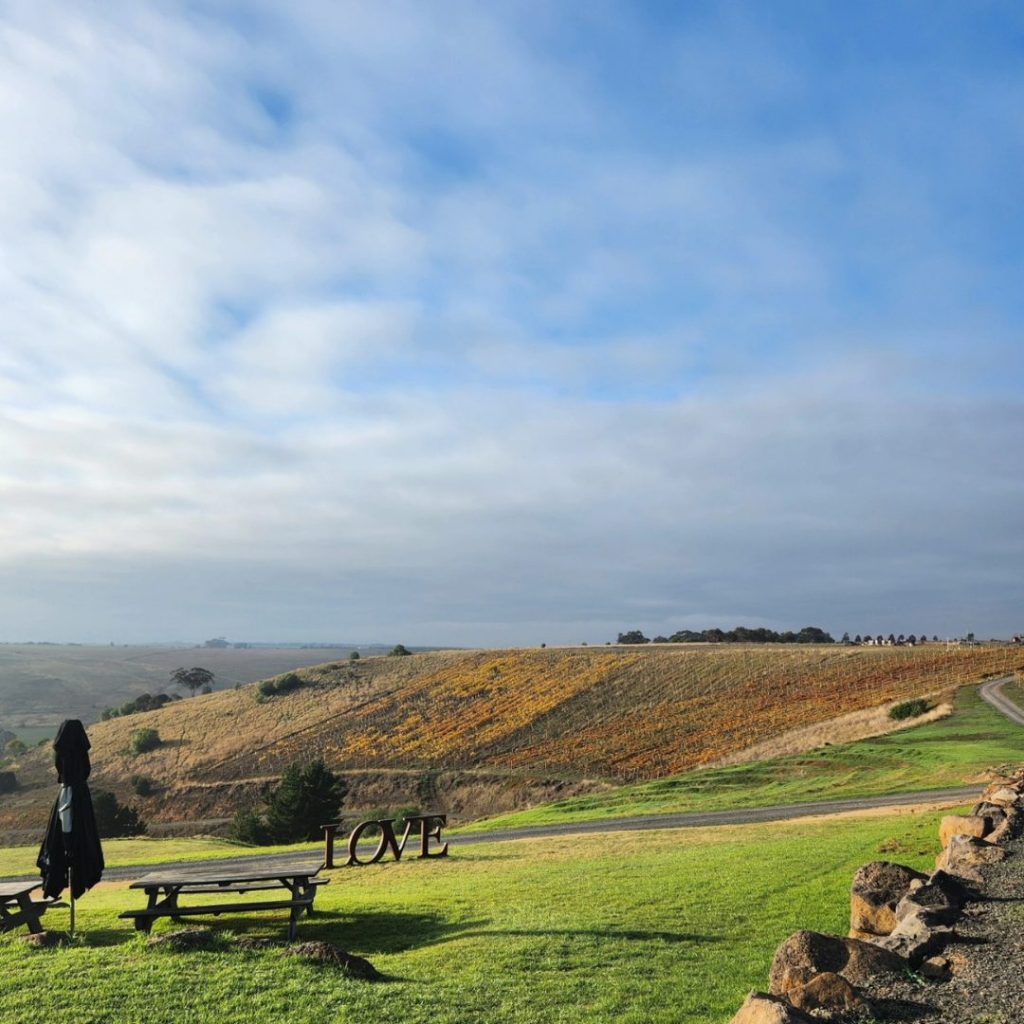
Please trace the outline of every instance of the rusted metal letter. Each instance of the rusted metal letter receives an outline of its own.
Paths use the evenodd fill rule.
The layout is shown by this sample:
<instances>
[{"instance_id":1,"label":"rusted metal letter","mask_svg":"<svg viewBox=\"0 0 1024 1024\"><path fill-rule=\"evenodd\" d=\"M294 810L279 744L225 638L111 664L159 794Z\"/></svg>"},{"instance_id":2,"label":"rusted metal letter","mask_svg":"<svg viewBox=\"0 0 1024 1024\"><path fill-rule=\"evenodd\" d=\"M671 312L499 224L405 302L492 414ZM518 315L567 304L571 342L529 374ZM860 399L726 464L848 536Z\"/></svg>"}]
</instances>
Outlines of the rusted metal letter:
<instances>
[{"instance_id":1,"label":"rusted metal letter","mask_svg":"<svg viewBox=\"0 0 1024 1024\"><path fill-rule=\"evenodd\" d=\"M349 838L348 847L349 856L346 866L358 865L363 866L378 862L389 848L393 851L396 860L400 860L406 837L404 836L400 847L396 839L393 826L395 819L380 819L362 822L354 829ZM360 860L357 855L358 843L364 831L372 825L376 825L380 830L380 839L374 852L369 860Z\"/></svg>"},{"instance_id":2,"label":"rusted metal letter","mask_svg":"<svg viewBox=\"0 0 1024 1024\"><path fill-rule=\"evenodd\" d=\"M324 869L332 869L335 867L333 859L334 847L334 838L340 823L334 823L321 825L324 833Z\"/></svg>"},{"instance_id":3,"label":"rusted metal letter","mask_svg":"<svg viewBox=\"0 0 1024 1024\"><path fill-rule=\"evenodd\" d=\"M440 850L433 852L429 852L429 841L432 837L441 843L441 829L446 825L447 817L443 814L424 815L406 817L406 830L402 845L403 849L415 821L419 823L420 852L418 857L423 858L447 856L448 852L448 842L444 843Z\"/></svg>"}]
</instances>

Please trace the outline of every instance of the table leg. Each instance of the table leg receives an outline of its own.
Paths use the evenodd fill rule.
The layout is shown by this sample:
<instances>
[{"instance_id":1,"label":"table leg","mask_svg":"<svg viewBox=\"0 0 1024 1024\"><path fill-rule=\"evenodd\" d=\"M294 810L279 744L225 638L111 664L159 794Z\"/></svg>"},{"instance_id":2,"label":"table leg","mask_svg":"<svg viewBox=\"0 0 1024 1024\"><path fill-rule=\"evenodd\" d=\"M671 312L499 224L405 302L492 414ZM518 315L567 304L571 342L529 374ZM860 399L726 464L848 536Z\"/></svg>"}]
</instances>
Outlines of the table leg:
<instances>
[{"instance_id":1,"label":"table leg","mask_svg":"<svg viewBox=\"0 0 1024 1024\"><path fill-rule=\"evenodd\" d=\"M41 913L39 908L34 905L29 893L23 893L18 898L18 903L21 913L20 918L22 922L26 924L30 932L34 934L38 934L44 931L40 921Z\"/></svg>"}]
</instances>

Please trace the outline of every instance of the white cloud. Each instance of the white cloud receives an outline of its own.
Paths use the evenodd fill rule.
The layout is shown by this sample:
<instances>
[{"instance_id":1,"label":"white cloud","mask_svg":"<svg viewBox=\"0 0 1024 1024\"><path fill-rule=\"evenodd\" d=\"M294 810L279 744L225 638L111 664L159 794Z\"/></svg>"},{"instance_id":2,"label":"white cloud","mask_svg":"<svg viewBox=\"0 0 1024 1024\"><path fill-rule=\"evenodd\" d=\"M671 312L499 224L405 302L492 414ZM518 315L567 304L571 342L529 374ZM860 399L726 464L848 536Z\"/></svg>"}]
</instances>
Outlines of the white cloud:
<instances>
[{"instance_id":1,"label":"white cloud","mask_svg":"<svg viewBox=\"0 0 1024 1024\"><path fill-rule=\"evenodd\" d=\"M748 620L816 613L888 614L912 600L936 616L954 614L943 589L1008 594L1005 565L1018 565L1020 403L993 404L991 383L1015 337L1013 311L960 305L939 324L914 298L918 286L955 295L985 269L946 244L934 196L914 196L920 165L897 172L887 154L864 155L865 112L836 111L837 127L809 118L782 131L644 144L645 109L627 104L591 62L556 57L557 17L531 6L497 12L454 2L443 16L412 2L385 14L360 4L247 5L237 11L116 4L88 7L14 4L0 30L0 304L0 569L11 581L0 611L22 636L45 606L69 638L114 636L128 613L133 637L210 632L180 607L191 578L230 620L220 632L347 632L402 624L410 641L487 642L551 623L550 641L579 639L583 625L644 613L666 628L718 613ZM735 22L714 53L715 30L687 40L668 86L693 100L679 115L694 118L738 59L728 41L759 58L720 102L721 119L800 100L807 81L752 24ZM910 230L894 260L878 253L902 230ZM978 353L969 373L961 359L968 337Z\"/></svg>"}]
</instances>

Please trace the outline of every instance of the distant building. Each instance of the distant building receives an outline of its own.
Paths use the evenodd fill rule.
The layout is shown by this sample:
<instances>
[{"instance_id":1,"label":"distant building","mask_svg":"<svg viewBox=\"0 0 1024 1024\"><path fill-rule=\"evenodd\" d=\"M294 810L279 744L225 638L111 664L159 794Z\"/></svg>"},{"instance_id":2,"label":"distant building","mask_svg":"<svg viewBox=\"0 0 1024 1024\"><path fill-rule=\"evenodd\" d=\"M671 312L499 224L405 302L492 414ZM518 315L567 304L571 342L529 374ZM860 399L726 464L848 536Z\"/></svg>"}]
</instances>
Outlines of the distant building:
<instances>
[{"instance_id":1,"label":"distant building","mask_svg":"<svg viewBox=\"0 0 1024 1024\"><path fill-rule=\"evenodd\" d=\"M218 637L205 641L203 646L206 648L227 648L230 646L228 641L223 637Z\"/></svg>"}]
</instances>

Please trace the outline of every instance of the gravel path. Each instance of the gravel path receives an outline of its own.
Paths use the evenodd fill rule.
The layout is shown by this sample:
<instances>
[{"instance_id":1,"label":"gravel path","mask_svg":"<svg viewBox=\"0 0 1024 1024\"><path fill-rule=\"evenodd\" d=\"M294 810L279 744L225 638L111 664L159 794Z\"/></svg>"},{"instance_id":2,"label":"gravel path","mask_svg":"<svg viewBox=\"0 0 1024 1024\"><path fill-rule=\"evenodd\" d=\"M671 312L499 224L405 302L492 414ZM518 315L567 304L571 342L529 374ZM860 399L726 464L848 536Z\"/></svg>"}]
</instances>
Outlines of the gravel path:
<instances>
[{"instance_id":1,"label":"gravel path","mask_svg":"<svg viewBox=\"0 0 1024 1024\"><path fill-rule=\"evenodd\" d=\"M919 983L909 980L874 988L871 995L895 1002L879 1008L878 1020L913 1021L917 1024L1024 1024L1024 838L1004 844L1011 856L1001 863L983 869L986 879L981 899L968 904L955 929L959 940L948 946L943 954L952 962L953 976L949 981Z\"/></svg>"}]
</instances>

